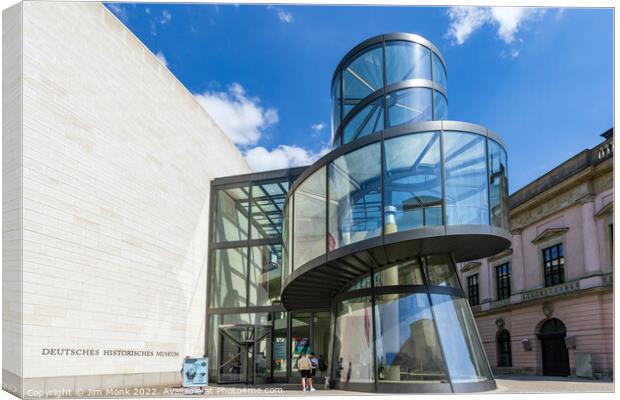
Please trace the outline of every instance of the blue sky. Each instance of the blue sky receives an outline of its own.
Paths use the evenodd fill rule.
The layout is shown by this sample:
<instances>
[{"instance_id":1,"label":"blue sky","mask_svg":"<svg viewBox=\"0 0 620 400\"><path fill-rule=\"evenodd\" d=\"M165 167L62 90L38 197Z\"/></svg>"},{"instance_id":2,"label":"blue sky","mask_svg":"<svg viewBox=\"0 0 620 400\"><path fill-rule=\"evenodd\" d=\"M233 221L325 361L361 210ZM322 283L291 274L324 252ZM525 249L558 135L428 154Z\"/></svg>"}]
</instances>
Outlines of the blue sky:
<instances>
[{"instance_id":1,"label":"blue sky","mask_svg":"<svg viewBox=\"0 0 620 400\"><path fill-rule=\"evenodd\" d=\"M510 191L513 192L585 148L595 146L601 139L598 135L613 125L613 12L609 9L561 9L446 7L248 5L110 3L106 4L198 99L236 144L256 170L308 164L327 150L330 142L330 83L333 70L348 50L368 37L387 32L413 32L430 39L444 54L448 71L449 118L484 125L501 134L508 146Z\"/></svg>"}]
</instances>

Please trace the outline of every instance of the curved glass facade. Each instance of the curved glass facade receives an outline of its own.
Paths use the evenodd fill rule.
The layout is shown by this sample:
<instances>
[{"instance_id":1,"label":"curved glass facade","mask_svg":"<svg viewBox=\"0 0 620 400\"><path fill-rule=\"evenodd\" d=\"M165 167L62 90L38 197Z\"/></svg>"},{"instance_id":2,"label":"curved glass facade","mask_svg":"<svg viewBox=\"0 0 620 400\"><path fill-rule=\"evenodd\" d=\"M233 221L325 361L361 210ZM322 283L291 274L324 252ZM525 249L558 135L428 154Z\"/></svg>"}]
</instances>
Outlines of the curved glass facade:
<instances>
[{"instance_id":1,"label":"curved glass facade","mask_svg":"<svg viewBox=\"0 0 620 400\"><path fill-rule=\"evenodd\" d=\"M300 184L292 188L293 194L289 193L288 201L294 197L294 212L289 227L284 229L285 244L291 240L288 236L292 232L292 246L285 248L285 256L292 257L294 270L315 258L350 244L382 236L427 227L477 225L508 229L508 188L506 174L506 153L499 142L482 133L480 129L464 130L472 124L463 124L463 130L434 130L408 133L385 138L379 135L374 142L356 147L336 157L327 156L323 165L306 178L302 175ZM441 122L435 122L436 126L441 129Z\"/></svg>"},{"instance_id":2,"label":"curved glass facade","mask_svg":"<svg viewBox=\"0 0 620 400\"><path fill-rule=\"evenodd\" d=\"M450 386L491 381L493 378L462 289L459 283L453 261L449 255L437 255L416 258L389 267L361 278L337 298L335 305L335 334L332 358L334 362L331 378L339 388L346 388L353 383L373 383L373 377L389 392L389 385L399 384L424 386L425 390L438 391L451 391ZM370 288L360 282L368 282L370 276L374 280ZM372 367L373 344L376 358Z\"/></svg>"},{"instance_id":3,"label":"curved glass facade","mask_svg":"<svg viewBox=\"0 0 620 400\"><path fill-rule=\"evenodd\" d=\"M419 36L404 34L393 34L374 38L368 43L347 56L335 73L332 83L333 123L333 146L337 147L364 136L383 130L385 126L391 127L419 121L442 120L447 119L447 75L442 56L432 44Z\"/></svg>"}]
</instances>

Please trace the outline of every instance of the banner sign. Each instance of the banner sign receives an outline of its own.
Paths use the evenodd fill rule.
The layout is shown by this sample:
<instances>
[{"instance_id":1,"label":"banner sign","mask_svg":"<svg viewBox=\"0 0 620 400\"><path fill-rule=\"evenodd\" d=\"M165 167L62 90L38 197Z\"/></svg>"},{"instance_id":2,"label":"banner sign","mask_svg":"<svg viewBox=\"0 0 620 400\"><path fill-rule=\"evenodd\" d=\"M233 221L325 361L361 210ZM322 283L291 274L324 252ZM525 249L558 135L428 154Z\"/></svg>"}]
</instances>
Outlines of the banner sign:
<instances>
[{"instance_id":1,"label":"banner sign","mask_svg":"<svg viewBox=\"0 0 620 400\"><path fill-rule=\"evenodd\" d=\"M183 386L185 387L208 386L208 356L203 358L185 358L183 361Z\"/></svg>"}]
</instances>

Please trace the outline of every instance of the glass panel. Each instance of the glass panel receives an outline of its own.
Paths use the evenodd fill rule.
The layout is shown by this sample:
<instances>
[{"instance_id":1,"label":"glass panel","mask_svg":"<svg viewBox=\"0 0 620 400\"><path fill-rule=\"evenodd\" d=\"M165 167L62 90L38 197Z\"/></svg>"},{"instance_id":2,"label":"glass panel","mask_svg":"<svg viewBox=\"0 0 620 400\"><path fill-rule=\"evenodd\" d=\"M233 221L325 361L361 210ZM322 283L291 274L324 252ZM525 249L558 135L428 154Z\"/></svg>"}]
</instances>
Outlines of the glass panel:
<instances>
[{"instance_id":1,"label":"glass panel","mask_svg":"<svg viewBox=\"0 0 620 400\"><path fill-rule=\"evenodd\" d=\"M422 79L431 80L430 51L429 49L419 44L405 41L391 41L386 43L386 62L387 84L390 84L409 79Z\"/></svg>"},{"instance_id":2,"label":"glass panel","mask_svg":"<svg viewBox=\"0 0 620 400\"><path fill-rule=\"evenodd\" d=\"M346 104L348 103L343 104L343 111L342 118L341 120L345 118L348 114L355 106L359 101L360 100L351 100L351 104Z\"/></svg>"},{"instance_id":3,"label":"glass panel","mask_svg":"<svg viewBox=\"0 0 620 400\"><path fill-rule=\"evenodd\" d=\"M366 136L375 132L383 130L384 126L384 115L383 98L379 98L366 106L355 115L346 125L343 132L343 143L346 144L358 138Z\"/></svg>"},{"instance_id":4,"label":"glass panel","mask_svg":"<svg viewBox=\"0 0 620 400\"><path fill-rule=\"evenodd\" d=\"M333 123L332 127L334 132L339 126L341 119L341 103L340 78L340 74L338 74L334 81L332 88L332 109Z\"/></svg>"},{"instance_id":5,"label":"glass panel","mask_svg":"<svg viewBox=\"0 0 620 400\"><path fill-rule=\"evenodd\" d=\"M357 280L353 285L346 290L347 292L361 289L370 288L371 286L371 275L367 275L362 278Z\"/></svg>"},{"instance_id":6,"label":"glass panel","mask_svg":"<svg viewBox=\"0 0 620 400\"><path fill-rule=\"evenodd\" d=\"M442 193L441 176L440 133L434 132L413 134L392 139L385 141L385 175L384 179L385 229L386 234L394 233L424 226L442 225Z\"/></svg>"},{"instance_id":7,"label":"glass panel","mask_svg":"<svg viewBox=\"0 0 620 400\"><path fill-rule=\"evenodd\" d=\"M435 256L429 256L425 257L426 267L426 276L428 281L428 285L433 286L444 286L456 288L461 288L459 282L454 265L449 255L439 255Z\"/></svg>"},{"instance_id":8,"label":"glass panel","mask_svg":"<svg viewBox=\"0 0 620 400\"><path fill-rule=\"evenodd\" d=\"M488 218L487 175L485 137L475 134L459 132L444 132L444 152L446 171L446 223L452 225L475 224L485 225L489 223Z\"/></svg>"},{"instance_id":9,"label":"glass panel","mask_svg":"<svg viewBox=\"0 0 620 400\"><path fill-rule=\"evenodd\" d=\"M287 351L288 347L287 338L287 312L278 312L273 314L274 316L274 338L273 336L272 365L273 373L274 377L286 377L287 369Z\"/></svg>"},{"instance_id":10,"label":"glass panel","mask_svg":"<svg viewBox=\"0 0 620 400\"><path fill-rule=\"evenodd\" d=\"M391 294L377 296L375 302L375 312L377 335L376 343L378 374L379 381L390 382L423 383L436 383L447 382L447 376L444 370L441 349L439 345L427 294Z\"/></svg>"},{"instance_id":11,"label":"glass panel","mask_svg":"<svg viewBox=\"0 0 620 400\"><path fill-rule=\"evenodd\" d=\"M500 227L509 230L508 191L507 164L507 158L506 153L502 147L495 141L489 139L488 144L489 180L490 199L491 221L492 225Z\"/></svg>"},{"instance_id":12,"label":"glass panel","mask_svg":"<svg viewBox=\"0 0 620 400\"><path fill-rule=\"evenodd\" d=\"M215 196L216 206L215 210L214 237L215 242L247 240L248 236L248 219L249 197L249 189L246 185L241 187L218 190Z\"/></svg>"},{"instance_id":13,"label":"glass panel","mask_svg":"<svg viewBox=\"0 0 620 400\"><path fill-rule=\"evenodd\" d=\"M445 90L447 90L447 78L446 71L443 64L437 55L433 53L433 73L434 81L439 84L442 85Z\"/></svg>"},{"instance_id":14,"label":"glass panel","mask_svg":"<svg viewBox=\"0 0 620 400\"><path fill-rule=\"evenodd\" d=\"M247 261L247 246L242 248L224 249L217 249L213 251L214 262L212 272L213 276L211 279L211 295L210 308L231 307L246 307L246 283Z\"/></svg>"},{"instance_id":15,"label":"glass panel","mask_svg":"<svg viewBox=\"0 0 620 400\"><path fill-rule=\"evenodd\" d=\"M293 251L294 269L315 258L325 253L326 239L326 181L326 167L322 167L309 177L299 186L295 192L294 222Z\"/></svg>"},{"instance_id":16,"label":"glass panel","mask_svg":"<svg viewBox=\"0 0 620 400\"><path fill-rule=\"evenodd\" d=\"M434 91L435 97L435 111L434 120L448 120L448 112L447 101L445 97L439 91Z\"/></svg>"},{"instance_id":17,"label":"glass panel","mask_svg":"<svg viewBox=\"0 0 620 400\"><path fill-rule=\"evenodd\" d=\"M374 274L375 284L376 287L382 286L405 285L424 285L422 274L422 269L418 259L413 259L385 269Z\"/></svg>"},{"instance_id":18,"label":"glass panel","mask_svg":"<svg viewBox=\"0 0 620 400\"><path fill-rule=\"evenodd\" d=\"M375 143L339 157L329 164L329 181L330 213L329 224L328 247L330 251L346 245L381 235L381 184L380 143Z\"/></svg>"},{"instance_id":19,"label":"glass panel","mask_svg":"<svg viewBox=\"0 0 620 400\"><path fill-rule=\"evenodd\" d=\"M449 371L450 377L453 383L486 381L491 378L486 356L478 338L478 333L474 324L472 315L466 300L462 298L439 294L431 294L431 300L433 305L438 331Z\"/></svg>"},{"instance_id":20,"label":"glass panel","mask_svg":"<svg viewBox=\"0 0 620 400\"><path fill-rule=\"evenodd\" d=\"M350 104L355 104L368 95L383 87L383 50L381 45L378 46L360 55L343 69L343 91L345 103Z\"/></svg>"},{"instance_id":21,"label":"glass panel","mask_svg":"<svg viewBox=\"0 0 620 400\"><path fill-rule=\"evenodd\" d=\"M325 357L328 353L330 338L330 324L331 318L329 312L317 312L319 313L314 313L313 336L314 343L312 343L311 352L314 352L318 362L316 376L321 377L325 376L327 368L327 360Z\"/></svg>"},{"instance_id":22,"label":"glass panel","mask_svg":"<svg viewBox=\"0 0 620 400\"><path fill-rule=\"evenodd\" d=\"M389 93L386 97L388 113L388 127L390 127L422 121L430 121L433 119L432 110L432 89L426 88L411 88Z\"/></svg>"},{"instance_id":23,"label":"glass panel","mask_svg":"<svg viewBox=\"0 0 620 400\"><path fill-rule=\"evenodd\" d=\"M266 245L264 246L255 246L250 248L251 259L250 261L249 284L249 306L257 306L272 305L273 301L279 300L281 288L282 258L282 245Z\"/></svg>"},{"instance_id":24,"label":"glass panel","mask_svg":"<svg viewBox=\"0 0 620 400\"><path fill-rule=\"evenodd\" d=\"M251 225L251 238L254 239L281 237L282 231L282 213L284 202L288 189L288 180L273 182L257 183L252 186Z\"/></svg>"},{"instance_id":25,"label":"glass panel","mask_svg":"<svg viewBox=\"0 0 620 400\"><path fill-rule=\"evenodd\" d=\"M217 382L218 367L220 364L220 349L219 330L218 328L221 323L221 315L216 314L208 315L208 322L207 349L207 353L209 357L209 382Z\"/></svg>"},{"instance_id":26,"label":"glass panel","mask_svg":"<svg viewBox=\"0 0 620 400\"><path fill-rule=\"evenodd\" d=\"M297 364L302 352L309 354L310 352L310 335L311 313L297 313L292 315L291 328L292 331L291 336L292 340L291 347L291 371L299 371Z\"/></svg>"},{"instance_id":27,"label":"glass panel","mask_svg":"<svg viewBox=\"0 0 620 400\"><path fill-rule=\"evenodd\" d=\"M337 307L333 357L333 376L335 380L344 383L353 382L374 383L373 360L373 335L371 302L369 296L342 301Z\"/></svg>"}]
</instances>

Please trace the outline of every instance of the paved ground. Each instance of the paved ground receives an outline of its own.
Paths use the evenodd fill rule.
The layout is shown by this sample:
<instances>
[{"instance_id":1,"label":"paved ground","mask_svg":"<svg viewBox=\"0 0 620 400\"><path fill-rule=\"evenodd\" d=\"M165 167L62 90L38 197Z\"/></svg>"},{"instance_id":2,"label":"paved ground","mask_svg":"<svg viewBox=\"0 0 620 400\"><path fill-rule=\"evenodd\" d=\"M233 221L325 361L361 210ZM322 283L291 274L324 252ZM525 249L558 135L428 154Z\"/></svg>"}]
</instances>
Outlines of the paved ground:
<instances>
[{"instance_id":1,"label":"paved ground","mask_svg":"<svg viewBox=\"0 0 620 400\"><path fill-rule=\"evenodd\" d=\"M224 385L219 386L211 385L205 394L189 389L158 387L154 388L124 389L113 391L87 393L83 392L73 394L67 397L91 398L114 397L122 397L126 398L138 396L143 397L191 397L195 398L212 397L229 397L233 396L248 397L313 396L358 396L362 393L339 390L325 390L322 385L317 386L318 391L310 392L302 392L297 384L275 384L271 385L238 386ZM561 378L534 376L495 376L498 388L484 394L509 393L577 393L614 392L614 383L609 380L592 380L577 378ZM373 395L373 393L364 393L364 395Z\"/></svg>"},{"instance_id":2,"label":"paved ground","mask_svg":"<svg viewBox=\"0 0 620 400\"><path fill-rule=\"evenodd\" d=\"M592 380L580 378L542 377L544 376L511 376L505 375L495 377L498 388L493 392L502 393L561 393L590 392L613 392L614 388L614 383L609 380Z\"/></svg>"}]
</instances>

